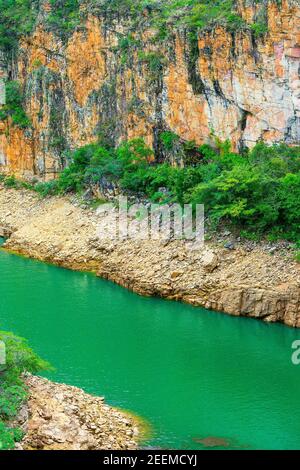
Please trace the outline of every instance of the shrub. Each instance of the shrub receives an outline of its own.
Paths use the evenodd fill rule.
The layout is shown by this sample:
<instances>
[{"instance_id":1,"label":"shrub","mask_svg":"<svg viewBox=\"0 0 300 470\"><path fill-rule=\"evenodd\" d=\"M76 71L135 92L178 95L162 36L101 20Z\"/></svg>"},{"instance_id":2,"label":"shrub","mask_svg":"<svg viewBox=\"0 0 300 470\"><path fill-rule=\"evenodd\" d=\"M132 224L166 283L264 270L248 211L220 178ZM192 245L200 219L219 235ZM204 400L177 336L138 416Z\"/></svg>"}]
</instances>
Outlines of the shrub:
<instances>
[{"instance_id":1,"label":"shrub","mask_svg":"<svg viewBox=\"0 0 300 470\"><path fill-rule=\"evenodd\" d=\"M169 131L165 131L160 134L160 138L165 148L170 151L172 150L175 144L179 142L179 136L173 132Z\"/></svg>"},{"instance_id":2,"label":"shrub","mask_svg":"<svg viewBox=\"0 0 300 470\"><path fill-rule=\"evenodd\" d=\"M0 9L1 13L0 18L0 48L3 48L7 50L11 50L17 47L19 38L24 35L28 34L32 30L37 14L37 2L30 0L0 0Z\"/></svg>"},{"instance_id":3,"label":"shrub","mask_svg":"<svg viewBox=\"0 0 300 470\"><path fill-rule=\"evenodd\" d=\"M25 128L30 126L30 121L25 112L23 108L23 98L20 86L17 81L8 81L5 88L6 96L6 104L0 108L0 120L4 120L11 116L13 124L21 128Z\"/></svg>"},{"instance_id":4,"label":"shrub","mask_svg":"<svg viewBox=\"0 0 300 470\"><path fill-rule=\"evenodd\" d=\"M299 234L300 220L300 171L296 174L288 173L280 179L278 193L280 212L279 222L281 226L285 227L288 232L292 234L294 239L297 239L297 234Z\"/></svg>"},{"instance_id":5,"label":"shrub","mask_svg":"<svg viewBox=\"0 0 300 470\"><path fill-rule=\"evenodd\" d=\"M22 433L21 429L8 427L5 423L0 421L0 450L9 450L14 448L16 442L20 441L22 438Z\"/></svg>"},{"instance_id":6,"label":"shrub","mask_svg":"<svg viewBox=\"0 0 300 470\"><path fill-rule=\"evenodd\" d=\"M298 263L300 263L300 251L297 251L295 255L295 261Z\"/></svg>"},{"instance_id":7,"label":"shrub","mask_svg":"<svg viewBox=\"0 0 300 470\"><path fill-rule=\"evenodd\" d=\"M4 182L4 186L8 188L16 188L18 184L16 177L13 175L5 178L3 182Z\"/></svg>"},{"instance_id":8,"label":"shrub","mask_svg":"<svg viewBox=\"0 0 300 470\"><path fill-rule=\"evenodd\" d=\"M38 183L32 188L42 197L46 197L52 195L58 194L58 181L56 180L51 180L51 181L43 183Z\"/></svg>"},{"instance_id":9,"label":"shrub","mask_svg":"<svg viewBox=\"0 0 300 470\"><path fill-rule=\"evenodd\" d=\"M153 151L146 146L141 138L122 143L117 149L105 147L100 143L82 147L71 154L69 165L60 175L58 179L52 182L37 184L34 189L42 195L72 192L81 192L91 186L100 185L103 180L114 183L124 191L143 195L147 198L155 201L200 204L204 204L206 214L215 227L222 223L230 225L245 234L253 234L257 237L268 234L274 238L281 237L296 241L300 238L300 147L289 148L286 144L269 146L259 142L251 151L241 154L231 152L230 143L217 141L214 149L206 145L197 146L193 143L183 143L183 147L197 152L197 160L183 167L172 166L167 163L153 163ZM160 138L171 153L175 142L178 143L178 137L171 132L164 132ZM9 184L16 184L13 179Z\"/></svg>"},{"instance_id":10,"label":"shrub","mask_svg":"<svg viewBox=\"0 0 300 470\"><path fill-rule=\"evenodd\" d=\"M222 24L232 30L238 29L245 25L244 21L242 19L234 10L234 4L233 0L201 0L193 6L187 18L188 25L202 29L209 28L216 24Z\"/></svg>"},{"instance_id":11,"label":"shrub","mask_svg":"<svg viewBox=\"0 0 300 470\"><path fill-rule=\"evenodd\" d=\"M80 22L80 9L79 11L80 2L77 0L50 0L51 11L46 20L48 26L58 34L63 39L67 38L69 34L71 34L75 28Z\"/></svg>"},{"instance_id":12,"label":"shrub","mask_svg":"<svg viewBox=\"0 0 300 470\"><path fill-rule=\"evenodd\" d=\"M268 26L266 23L260 22L256 22L252 24L251 25L250 27L253 32L255 37L259 37L265 35L268 31Z\"/></svg>"},{"instance_id":13,"label":"shrub","mask_svg":"<svg viewBox=\"0 0 300 470\"><path fill-rule=\"evenodd\" d=\"M2 368L0 372L0 450L13 448L16 441L21 439L23 433L18 429L13 429L7 425L7 422L16 416L20 406L27 395L26 389L21 379L21 374L25 371L35 373L41 370L49 368L49 364L38 357L28 345L25 339L16 336L11 333L0 331L0 341L5 342L6 352L6 364Z\"/></svg>"}]
</instances>

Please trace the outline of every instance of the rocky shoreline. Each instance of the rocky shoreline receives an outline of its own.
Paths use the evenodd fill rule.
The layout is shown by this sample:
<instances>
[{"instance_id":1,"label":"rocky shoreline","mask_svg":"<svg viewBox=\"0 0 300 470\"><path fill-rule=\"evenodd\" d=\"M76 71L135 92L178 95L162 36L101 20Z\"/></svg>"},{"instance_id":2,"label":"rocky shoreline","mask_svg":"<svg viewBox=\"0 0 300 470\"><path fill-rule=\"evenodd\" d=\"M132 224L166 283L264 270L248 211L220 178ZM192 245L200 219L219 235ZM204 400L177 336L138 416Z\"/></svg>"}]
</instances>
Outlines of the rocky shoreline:
<instances>
[{"instance_id":1,"label":"rocky shoreline","mask_svg":"<svg viewBox=\"0 0 300 470\"><path fill-rule=\"evenodd\" d=\"M293 327L300 327L300 266L293 259L288 249L276 250L267 250L262 246L251 248L238 244L232 249L213 242L206 242L204 247L198 250L190 250L187 242L175 240L167 242L163 240L111 240L97 237L97 230L105 230L105 224L109 223L92 209L83 208L70 199L57 197L41 199L31 191L10 189L0 187L0 235L9 236L4 247L14 252L71 269L93 271L99 276L113 281L142 295L155 296L176 300L238 316L244 316L258 318L268 322L281 322Z\"/></svg>"},{"instance_id":2,"label":"rocky shoreline","mask_svg":"<svg viewBox=\"0 0 300 470\"><path fill-rule=\"evenodd\" d=\"M24 437L22 441L16 444L16 450L134 450L138 448L138 444L141 434L140 424L137 419L128 413L111 407L105 404L103 398L90 395L76 387L52 382L44 378L27 374L23 377L29 393L28 400L24 403L16 420L13 425L21 428L24 433Z\"/></svg>"}]
</instances>

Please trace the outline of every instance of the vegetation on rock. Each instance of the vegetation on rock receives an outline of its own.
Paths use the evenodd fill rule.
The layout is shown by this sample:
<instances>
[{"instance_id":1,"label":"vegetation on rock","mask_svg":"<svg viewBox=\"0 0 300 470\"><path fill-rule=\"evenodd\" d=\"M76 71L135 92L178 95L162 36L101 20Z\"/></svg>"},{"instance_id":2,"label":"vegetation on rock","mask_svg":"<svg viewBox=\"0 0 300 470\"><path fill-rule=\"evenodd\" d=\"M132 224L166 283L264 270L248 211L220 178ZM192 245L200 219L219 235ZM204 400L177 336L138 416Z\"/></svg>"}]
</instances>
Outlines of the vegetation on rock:
<instances>
[{"instance_id":1,"label":"vegetation on rock","mask_svg":"<svg viewBox=\"0 0 300 470\"><path fill-rule=\"evenodd\" d=\"M157 0L95 0L91 3L95 6L104 9L111 13L117 13L123 15L127 14L140 20L142 11L146 16L148 23L157 28L161 39L165 36L168 25L183 26L197 28L203 30L207 30L217 25L221 25L230 30L235 30L248 27L246 23L239 14L236 8L236 2L233 0L169 0L165 1ZM262 7L258 9L259 14L257 20L254 24L254 31L258 34L264 34L267 30L267 23L265 15L266 10L264 3L258 0Z\"/></svg>"},{"instance_id":2,"label":"vegetation on rock","mask_svg":"<svg viewBox=\"0 0 300 470\"><path fill-rule=\"evenodd\" d=\"M72 33L75 27L80 24L80 1L76 0L69 0L65 1L57 0L50 0L51 10L47 19L47 26L52 30L60 35L64 39L68 37L69 33Z\"/></svg>"},{"instance_id":3,"label":"vegetation on rock","mask_svg":"<svg viewBox=\"0 0 300 470\"><path fill-rule=\"evenodd\" d=\"M39 2L36 0L0 0L0 48L9 51L15 48L18 44L19 39L31 31L35 22Z\"/></svg>"},{"instance_id":4,"label":"vegetation on rock","mask_svg":"<svg viewBox=\"0 0 300 470\"><path fill-rule=\"evenodd\" d=\"M16 125L21 128L25 128L30 126L30 121L24 110L23 103L24 100L19 83L16 81L7 81L5 88L6 100L6 104L0 108L0 121L5 120L10 117L12 121L13 125Z\"/></svg>"},{"instance_id":5,"label":"vegetation on rock","mask_svg":"<svg viewBox=\"0 0 300 470\"><path fill-rule=\"evenodd\" d=\"M0 374L0 450L10 449L14 447L14 443L18 441L22 438L22 433L20 429L12 427L10 423L16 416L22 403L25 399L27 395L26 389L20 375L25 372L30 372L35 373L49 367L48 363L39 358L32 350L24 339L16 336L11 333L0 331L0 341L5 344L6 356L6 365L1 365Z\"/></svg>"},{"instance_id":6,"label":"vegetation on rock","mask_svg":"<svg viewBox=\"0 0 300 470\"><path fill-rule=\"evenodd\" d=\"M195 27L201 29L209 29L218 24L232 30L248 27L246 22L241 18L236 9L236 4L234 0L110 0L69 0L65 1L59 0L50 0L49 4L51 8L46 14L46 26L63 39L67 39L70 33L81 23L81 19L87 9L96 13L105 11L109 14L128 15L134 20L140 21L142 12L147 23L157 28L159 37L164 37L168 25ZM17 47L19 39L31 32L36 22L40 5L39 0L0 0L0 48L7 50L12 50ZM258 12L257 20L251 27L255 34L264 34L267 30L266 10L264 2L257 0L262 5Z\"/></svg>"},{"instance_id":7,"label":"vegetation on rock","mask_svg":"<svg viewBox=\"0 0 300 470\"><path fill-rule=\"evenodd\" d=\"M81 192L94 185L101 185L103 178L119 186L121 190L161 203L181 203L204 204L206 213L214 227L224 223L245 233L260 235L269 234L270 237L280 237L298 241L300 236L300 148L283 145L268 146L259 142L252 150L239 154L232 152L229 142L223 143L217 140L214 148L207 145L196 146L194 143L185 144L184 152L188 152L193 144L198 160L183 167L171 165L167 163L154 163L151 149L147 147L141 138L124 143L115 149L98 144L93 144L80 148L70 155L70 165L62 172L57 180L37 184L34 189L42 195ZM179 142L174 134L166 132L162 134L163 142L169 151L174 142Z\"/></svg>"}]
</instances>

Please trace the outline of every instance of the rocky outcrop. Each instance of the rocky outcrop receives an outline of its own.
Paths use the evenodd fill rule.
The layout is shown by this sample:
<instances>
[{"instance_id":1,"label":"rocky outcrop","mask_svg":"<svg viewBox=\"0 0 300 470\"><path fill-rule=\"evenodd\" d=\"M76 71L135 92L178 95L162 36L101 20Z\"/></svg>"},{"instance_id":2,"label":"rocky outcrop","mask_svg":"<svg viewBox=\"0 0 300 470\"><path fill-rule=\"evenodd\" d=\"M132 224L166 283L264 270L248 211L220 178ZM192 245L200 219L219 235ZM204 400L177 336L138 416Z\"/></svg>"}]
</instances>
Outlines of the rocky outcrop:
<instances>
[{"instance_id":1,"label":"rocky outcrop","mask_svg":"<svg viewBox=\"0 0 300 470\"><path fill-rule=\"evenodd\" d=\"M300 327L300 268L288 250L276 251L272 254L264 246L253 248L237 244L234 249L226 249L223 244L207 243L202 248L191 250L188 242L177 240L172 241L160 240L131 240L125 239L115 240L99 237L99 233L105 233L105 224L111 224L110 219L105 219L93 210L84 209L64 198L39 199L33 192L1 188L0 193L0 225L12 234L5 244L7 249L35 258L73 269L93 271L102 277L113 281L142 295L154 295L169 299L184 301L195 305L236 315L258 318L271 322L282 322L290 326Z\"/></svg>"},{"instance_id":2,"label":"rocky outcrop","mask_svg":"<svg viewBox=\"0 0 300 470\"><path fill-rule=\"evenodd\" d=\"M160 137L162 131L169 130L179 135L182 140L193 140L198 144L210 141L212 130L218 138L231 140L235 149L254 145L259 139L268 143L285 142L292 145L300 143L300 84L299 75L300 53L300 8L298 0L268 0L261 2L250 0L238 0L238 12L250 26L260 14L260 8L264 8L268 30L266 34L258 37L248 28L231 32L222 27L216 27L210 31L189 35L186 30L173 28L172 33L165 41L156 43L146 12L139 18L139 25L133 28L130 18L109 14L100 8L95 14L89 1L85 6L85 20L65 42L61 40L45 26L45 13L50 7L47 2L40 2L41 10L37 26L33 33L21 42L18 54L11 60L2 61L2 74L21 81L25 92L26 110L33 126L22 131L8 121L0 125L0 164L4 169L25 176L51 177L65 165L64 151L94 141L99 134L114 144L126 139L141 136L154 147L157 159L174 158L162 149ZM130 36L132 41L123 41Z\"/></svg>"},{"instance_id":3,"label":"rocky outcrop","mask_svg":"<svg viewBox=\"0 0 300 470\"><path fill-rule=\"evenodd\" d=\"M138 420L129 414L113 408L105 404L103 398L98 397L87 394L80 389L76 387L55 383L41 377L26 375L24 379L29 395L28 402L24 404L14 425L16 425L22 429L25 435L22 441L15 446L19 450L132 450L137 449L140 432Z\"/></svg>"}]
</instances>

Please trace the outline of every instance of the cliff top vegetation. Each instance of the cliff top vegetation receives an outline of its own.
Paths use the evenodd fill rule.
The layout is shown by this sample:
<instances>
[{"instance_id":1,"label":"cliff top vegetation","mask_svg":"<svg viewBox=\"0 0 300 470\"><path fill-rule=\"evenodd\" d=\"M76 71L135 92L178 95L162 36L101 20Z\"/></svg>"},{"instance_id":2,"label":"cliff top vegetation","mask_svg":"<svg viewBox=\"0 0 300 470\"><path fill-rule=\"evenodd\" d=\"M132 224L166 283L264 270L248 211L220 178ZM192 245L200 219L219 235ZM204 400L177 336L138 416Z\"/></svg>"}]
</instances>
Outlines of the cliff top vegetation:
<instances>
[{"instance_id":1,"label":"cliff top vegetation","mask_svg":"<svg viewBox=\"0 0 300 470\"><path fill-rule=\"evenodd\" d=\"M257 17L252 25L247 25L238 12L235 0L106 0L51 0L47 2L51 9L41 9L45 2L37 0L0 0L0 48L7 50L12 50L17 47L19 39L31 32L38 20L43 22L44 27L48 28L63 39L67 38L70 33L86 19L87 13L123 16L130 16L133 20L142 18L147 25L155 27L161 32L170 24L180 26L203 29L211 28L218 23L232 30L249 27L253 30L254 34L264 34L267 29L267 23L265 1L261 0L254 1L261 6L257 9ZM42 11L42 15L38 14Z\"/></svg>"}]
</instances>

